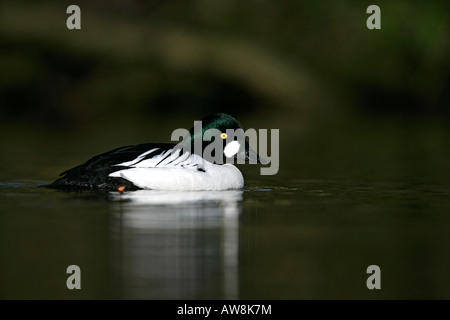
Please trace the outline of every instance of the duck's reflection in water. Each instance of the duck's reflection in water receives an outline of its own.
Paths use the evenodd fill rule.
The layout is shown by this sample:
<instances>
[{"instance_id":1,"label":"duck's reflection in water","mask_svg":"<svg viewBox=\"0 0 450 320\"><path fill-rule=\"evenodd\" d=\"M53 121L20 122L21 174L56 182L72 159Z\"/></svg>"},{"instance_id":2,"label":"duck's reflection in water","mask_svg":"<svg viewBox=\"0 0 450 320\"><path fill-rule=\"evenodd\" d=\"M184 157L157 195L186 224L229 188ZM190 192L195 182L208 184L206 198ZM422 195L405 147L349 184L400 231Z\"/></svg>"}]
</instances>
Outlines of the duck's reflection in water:
<instances>
[{"instance_id":1,"label":"duck's reflection in water","mask_svg":"<svg viewBox=\"0 0 450 320\"><path fill-rule=\"evenodd\" d=\"M242 191L192 192L169 192L146 190L141 190L124 194L111 194L112 199L119 201L114 203L114 213L112 224L114 268L117 275L119 295L124 298L163 299L238 299L238 222L241 209Z\"/></svg>"}]
</instances>

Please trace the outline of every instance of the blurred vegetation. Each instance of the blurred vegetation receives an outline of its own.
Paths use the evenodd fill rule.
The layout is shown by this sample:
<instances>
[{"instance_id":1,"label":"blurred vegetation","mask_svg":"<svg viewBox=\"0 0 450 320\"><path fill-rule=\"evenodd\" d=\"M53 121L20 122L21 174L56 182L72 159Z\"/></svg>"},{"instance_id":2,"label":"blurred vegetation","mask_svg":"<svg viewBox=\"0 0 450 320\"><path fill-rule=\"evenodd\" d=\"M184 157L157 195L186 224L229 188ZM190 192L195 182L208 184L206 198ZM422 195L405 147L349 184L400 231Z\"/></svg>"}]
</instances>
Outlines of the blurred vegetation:
<instances>
[{"instance_id":1,"label":"blurred vegetation","mask_svg":"<svg viewBox=\"0 0 450 320\"><path fill-rule=\"evenodd\" d=\"M415 140L407 148L413 150L421 140L427 154L448 154L442 147L447 143L450 93L450 1L271 1L267 0L123 1L3 1L0 5L0 110L4 165L23 155L16 149L50 149L58 137L70 132L73 144L87 144L86 149L77 148L79 152L91 152L102 143L104 151L119 144L162 140L166 141L173 128L191 126L193 121L213 112L226 112L236 116L246 127L265 128L280 128L281 137L299 142L312 141L308 147L319 150L322 158L337 149L327 165L332 165L337 157L352 150L356 154L365 148L373 153L395 152L409 140ZM66 9L69 4L80 5L82 30L68 30ZM366 9L372 3L381 7L381 30L368 30ZM365 131L375 130L374 136L365 136ZM297 151L289 149L286 154L295 156ZM132 142L137 137L143 140Z\"/></svg>"},{"instance_id":2,"label":"blurred vegetation","mask_svg":"<svg viewBox=\"0 0 450 320\"><path fill-rule=\"evenodd\" d=\"M251 288L257 288L256 296L289 297L314 290L308 284L319 284L326 296L342 296L341 288L363 290L356 270L365 258L386 265L389 290L382 293L394 297L410 290L406 297L448 297L448 196L450 192L450 0L341 0L70 0L1 0L0 5L0 183L24 180L32 185L54 181L59 173L97 154L124 145L151 142L169 142L172 129L190 127L194 121L216 111L234 115L246 128L280 128L280 172L275 176L259 176L259 166L242 166L247 187L274 190L269 193L246 193L245 212L239 228L244 238L240 280L242 295L252 297ZM111 207L100 202L66 203L63 193L52 193L50 198L27 200L35 191L9 191L2 221L6 271L22 280L9 279L10 297L22 289L17 285L30 278L34 293L43 291L36 283L56 284L47 257L59 265L78 253L93 265L94 290L108 290L100 284L107 281L104 269L111 231L108 226ZM366 8L373 3L381 7L381 30L366 29ZM66 8L73 4L81 6L81 30L66 29ZM282 279L289 279L290 287L280 287ZM260 290L254 279L263 279Z\"/></svg>"}]
</instances>

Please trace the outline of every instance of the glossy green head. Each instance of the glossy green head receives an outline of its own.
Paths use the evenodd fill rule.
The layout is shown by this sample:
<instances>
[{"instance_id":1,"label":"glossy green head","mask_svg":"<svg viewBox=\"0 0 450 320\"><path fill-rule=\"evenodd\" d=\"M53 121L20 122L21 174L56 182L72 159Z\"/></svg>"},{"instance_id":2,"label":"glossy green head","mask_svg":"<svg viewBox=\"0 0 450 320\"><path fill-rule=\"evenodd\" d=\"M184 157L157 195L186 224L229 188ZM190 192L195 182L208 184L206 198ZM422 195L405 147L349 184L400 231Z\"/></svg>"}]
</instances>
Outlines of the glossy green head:
<instances>
[{"instance_id":1,"label":"glossy green head","mask_svg":"<svg viewBox=\"0 0 450 320\"><path fill-rule=\"evenodd\" d=\"M191 139L194 140L199 137L203 138L205 131L211 129L216 129L224 133L225 133L227 129L243 129L240 123L233 117L227 114L221 113L217 113L208 116L202 119L202 130L201 135L199 132L195 132L195 127L190 128Z\"/></svg>"},{"instance_id":2,"label":"glossy green head","mask_svg":"<svg viewBox=\"0 0 450 320\"><path fill-rule=\"evenodd\" d=\"M202 152L201 156L205 157L203 152L212 144L215 143L217 136L204 135L208 130L213 129L218 130L220 143L222 146L223 151L232 140L239 140L231 136L227 137L227 130L242 130L242 139L240 140L239 149L236 153L232 152L234 158L239 159L252 160L261 163L261 159L257 153L250 148L247 140L244 135L244 130L241 124L233 117L227 114L221 113L218 113L207 116L201 120L201 128L197 122L189 131L189 136L184 139L183 145L190 145L195 154ZM220 158L220 162L216 156L214 163L219 164L225 163L226 159L225 152L224 156Z\"/></svg>"}]
</instances>

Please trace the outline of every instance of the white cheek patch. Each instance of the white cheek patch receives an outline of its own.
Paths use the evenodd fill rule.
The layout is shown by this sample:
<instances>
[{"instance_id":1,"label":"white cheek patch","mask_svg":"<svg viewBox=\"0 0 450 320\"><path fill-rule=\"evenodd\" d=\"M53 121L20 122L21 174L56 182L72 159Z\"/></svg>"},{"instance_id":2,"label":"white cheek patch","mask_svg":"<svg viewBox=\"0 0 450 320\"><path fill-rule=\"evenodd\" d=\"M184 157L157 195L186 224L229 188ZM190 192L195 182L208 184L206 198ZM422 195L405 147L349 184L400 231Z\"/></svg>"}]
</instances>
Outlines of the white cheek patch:
<instances>
[{"instance_id":1,"label":"white cheek patch","mask_svg":"<svg viewBox=\"0 0 450 320\"><path fill-rule=\"evenodd\" d=\"M224 149L224 153L227 158L230 158L237 154L240 148L240 145L238 141L231 141L226 145Z\"/></svg>"}]
</instances>

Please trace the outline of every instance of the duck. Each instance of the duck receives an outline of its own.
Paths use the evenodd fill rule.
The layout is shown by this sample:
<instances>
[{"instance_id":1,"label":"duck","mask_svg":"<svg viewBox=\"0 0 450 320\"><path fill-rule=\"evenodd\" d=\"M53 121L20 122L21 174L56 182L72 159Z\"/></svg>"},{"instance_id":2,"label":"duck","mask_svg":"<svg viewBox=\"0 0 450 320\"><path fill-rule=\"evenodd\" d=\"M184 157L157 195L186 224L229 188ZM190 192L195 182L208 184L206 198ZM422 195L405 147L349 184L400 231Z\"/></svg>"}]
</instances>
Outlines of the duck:
<instances>
[{"instance_id":1,"label":"duck","mask_svg":"<svg viewBox=\"0 0 450 320\"><path fill-rule=\"evenodd\" d=\"M212 190L216 191L240 189L244 189L244 178L241 172L230 160L238 160L264 164L264 159L249 146L248 139L241 140L228 137L226 129L243 129L241 124L233 117L224 113L215 113L202 119L201 131L192 127L181 143L147 143L121 147L112 150L95 156L84 163L61 173L59 178L45 187L70 190L99 190L124 192L143 189L158 190L191 191ZM222 140L223 150L221 157L206 157L204 152L207 148L211 149L211 144L217 139ZM215 129L220 135L205 140L205 135L208 129ZM196 151L196 145L201 147L200 152Z\"/></svg>"}]
</instances>

